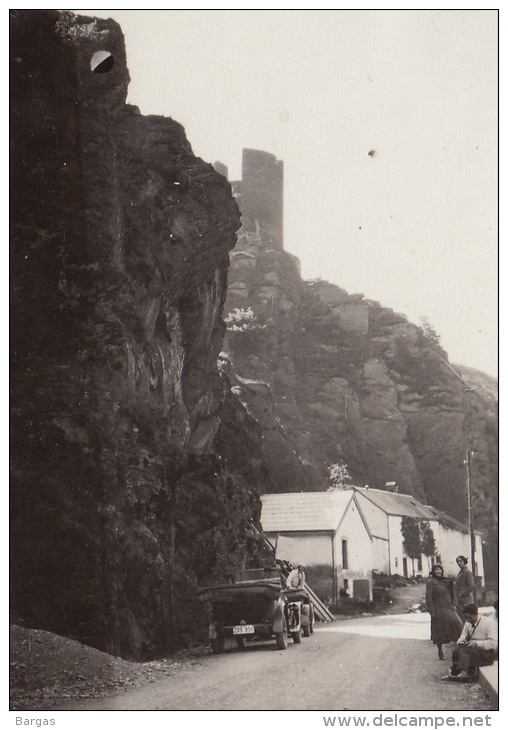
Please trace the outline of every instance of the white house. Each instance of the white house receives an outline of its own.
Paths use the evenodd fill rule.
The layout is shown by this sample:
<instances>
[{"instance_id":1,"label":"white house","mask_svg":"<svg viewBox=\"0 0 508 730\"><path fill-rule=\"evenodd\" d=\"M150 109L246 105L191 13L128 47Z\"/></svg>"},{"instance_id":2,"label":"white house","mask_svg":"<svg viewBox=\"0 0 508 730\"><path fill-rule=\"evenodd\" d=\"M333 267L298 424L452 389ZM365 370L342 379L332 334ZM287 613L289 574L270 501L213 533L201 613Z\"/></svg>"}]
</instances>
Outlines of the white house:
<instances>
[{"instance_id":1,"label":"white house","mask_svg":"<svg viewBox=\"0 0 508 730\"><path fill-rule=\"evenodd\" d=\"M470 561L471 547L471 541L468 527L443 512L437 511L431 507L427 508L437 514L439 522L438 534L436 540L439 547L438 553L447 575L453 575L458 571L455 560L458 555L465 555ZM483 532L474 530L474 540L475 574L480 585L485 586L484 573L483 550Z\"/></svg>"},{"instance_id":2,"label":"white house","mask_svg":"<svg viewBox=\"0 0 508 730\"><path fill-rule=\"evenodd\" d=\"M413 496L393 491L354 487L349 490L334 489L320 492L266 494L262 496L261 526L266 536L276 547L276 557L294 564L305 563L309 584L323 600L336 600L343 591L355 598L371 599L373 583L372 571L393 575L427 578L433 563L442 562L446 575L454 578L458 571L455 560L458 555L470 556L470 539L468 527L443 512L422 503ZM404 516L427 522L435 539L435 555L422 555L413 561L405 552L402 525ZM475 531L475 567L479 586L484 584L484 572L481 533Z\"/></svg>"},{"instance_id":3,"label":"white house","mask_svg":"<svg viewBox=\"0 0 508 730\"><path fill-rule=\"evenodd\" d=\"M375 570L392 575L417 576L428 577L431 566L438 561L442 563L446 575L454 577L458 570L455 560L458 555L470 556L470 539L468 527L459 522L445 513L423 504L413 496L393 491L354 487L358 502L367 521L372 537L372 563ZM432 557L423 555L414 561L407 556L404 549L404 540L401 529L403 517L411 517L428 522L434 536L437 553ZM481 532L475 532L475 568L479 581L483 584L484 571Z\"/></svg>"},{"instance_id":4,"label":"white house","mask_svg":"<svg viewBox=\"0 0 508 730\"><path fill-rule=\"evenodd\" d=\"M332 490L324 492L318 492L265 494L261 498L262 504L261 521L263 532L276 548L276 557L294 564L305 563L308 582L322 600L336 600L341 590L353 597L372 600L372 537L366 520L354 491Z\"/></svg>"}]
</instances>

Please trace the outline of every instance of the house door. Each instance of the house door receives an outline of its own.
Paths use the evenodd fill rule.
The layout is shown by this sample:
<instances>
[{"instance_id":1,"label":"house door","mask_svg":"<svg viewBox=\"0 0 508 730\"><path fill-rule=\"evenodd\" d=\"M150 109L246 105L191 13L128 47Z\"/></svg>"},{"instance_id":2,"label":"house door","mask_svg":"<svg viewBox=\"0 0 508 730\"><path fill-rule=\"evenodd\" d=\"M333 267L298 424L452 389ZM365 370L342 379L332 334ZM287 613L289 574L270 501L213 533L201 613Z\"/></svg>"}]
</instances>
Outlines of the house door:
<instances>
[{"instance_id":1,"label":"house door","mask_svg":"<svg viewBox=\"0 0 508 730\"><path fill-rule=\"evenodd\" d=\"M408 576L408 571L407 558L403 558L403 576L407 578Z\"/></svg>"},{"instance_id":2,"label":"house door","mask_svg":"<svg viewBox=\"0 0 508 730\"><path fill-rule=\"evenodd\" d=\"M353 580L353 598L364 601L369 600L370 596L370 590L369 581L364 579Z\"/></svg>"}]
</instances>

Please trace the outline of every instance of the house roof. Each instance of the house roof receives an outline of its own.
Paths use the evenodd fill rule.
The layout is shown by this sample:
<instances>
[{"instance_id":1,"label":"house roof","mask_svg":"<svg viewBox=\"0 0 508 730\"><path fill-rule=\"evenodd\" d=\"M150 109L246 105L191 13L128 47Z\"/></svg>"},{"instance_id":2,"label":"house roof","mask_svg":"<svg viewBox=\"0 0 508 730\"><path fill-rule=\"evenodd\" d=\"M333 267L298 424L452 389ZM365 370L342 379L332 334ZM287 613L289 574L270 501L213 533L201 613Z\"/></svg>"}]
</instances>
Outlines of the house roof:
<instances>
[{"instance_id":1,"label":"house roof","mask_svg":"<svg viewBox=\"0 0 508 730\"><path fill-rule=\"evenodd\" d=\"M447 514L428 505L423 505L415 496L400 493L368 488L355 487L355 491L363 496L377 506L387 514L401 516L410 516L428 520L436 520L444 526L448 528L467 533L468 527Z\"/></svg>"},{"instance_id":2,"label":"house roof","mask_svg":"<svg viewBox=\"0 0 508 730\"><path fill-rule=\"evenodd\" d=\"M438 510L432 507L428 508L437 514L437 518L441 524L445 527L449 529L456 530L465 533L469 532L468 526L462 523L446 513ZM474 531L477 535L483 535L484 532L475 528Z\"/></svg>"},{"instance_id":3,"label":"house roof","mask_svg":"<svg viewBox=\"0 0 508 730\"><path fill-rule=\"evenodd\" d=\"M468 527L447 514L428 505L424 505L412 495L369 488L356 487L350 490L334 490L319 492L297 492L266 494L261 496L262 507L261 522L263 531L269 533L312 531L337 531L350 502L356 494L361 495L389 515L416 517L420 519L437 521L446 528L468 533ZM359 511L368 531L368 527L359 504ZM477 529L475 534L482 534Z\"/></svg>"},{"instance_id":4,"label":"house roof","mask_svg":"<svg viewBox=\"0 0 508 730\"><path fill-rule=\"evenodd\" d=\"M348 504L354 498L354 492L350 490L334 490L323 492L304 492L265 494L261 496L262 505L261 520L262 527L264 532L312 531L334 531L338 528Z\"/></svg>"},{"instance_id":5,"label":"house roof","mask_svg":"<svg viewBox=\"0 0 508 730\"><path fill-rule=\"evenodd\" d=\"M424 519L438 519L436 512L431 507L427 507L417 500L414 496L400 493L368 488L355 487L355 491L362 495L381 509L388 514L402 516L412 516Z\"/></svg>"}]
</instances>

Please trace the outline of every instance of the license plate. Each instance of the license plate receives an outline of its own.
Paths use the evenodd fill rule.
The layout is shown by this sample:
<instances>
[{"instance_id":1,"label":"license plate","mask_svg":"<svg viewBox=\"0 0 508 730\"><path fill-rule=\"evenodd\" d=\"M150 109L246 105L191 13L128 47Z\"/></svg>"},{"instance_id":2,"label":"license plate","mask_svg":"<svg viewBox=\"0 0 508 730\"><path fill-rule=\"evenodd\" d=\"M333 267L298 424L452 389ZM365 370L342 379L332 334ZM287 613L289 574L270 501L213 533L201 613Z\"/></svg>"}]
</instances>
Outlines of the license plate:
<instances>
[{"instance_id":1,"label":"license plate","mask_svg":"<svg viewBox=\"0 0 508 730\"><path fill-rule=\"evenodd\" d=\"M255 629L253 625L239 625L233 627L233 635L238 635L253 634L255 633Z\"/></svg>"}]
</instances>

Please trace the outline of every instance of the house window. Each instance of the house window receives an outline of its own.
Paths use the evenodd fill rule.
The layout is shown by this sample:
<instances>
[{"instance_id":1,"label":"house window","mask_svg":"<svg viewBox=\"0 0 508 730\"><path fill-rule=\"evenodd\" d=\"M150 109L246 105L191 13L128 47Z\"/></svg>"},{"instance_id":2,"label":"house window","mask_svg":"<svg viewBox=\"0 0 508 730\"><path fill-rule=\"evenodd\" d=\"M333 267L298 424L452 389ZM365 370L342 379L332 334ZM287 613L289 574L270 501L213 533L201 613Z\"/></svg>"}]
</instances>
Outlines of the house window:
<instances>
[{"instance_id":1,"label":"house window","mask_svg":"<svg viewBox=\"0 0 508 730\"><path fill-rule=\"evenodd\" d=\"M347 540L343 540L341 541L342 545L342 568L344 569L348 569L348 559L347 544Z\"/></svg>"},{"instance_id":2,"label":"house window","mask_svg":"<svg viewBox=\"0 0 508 730\"><path fill-rule=\"evenodd\" d=\"M399 567L398 566L398 559L399 558L395 557L395 568Z\"/></svg>"},{"instance_id":3,"label":"house window","mask_svg":"<svg viewBox=\"0 0 508 730\"><path fill-rule=\"evenodd\" d=\"M422 560L420 556L417 561L417 569L420 573L422 570Z\"/></svg>"}]
</instances>

